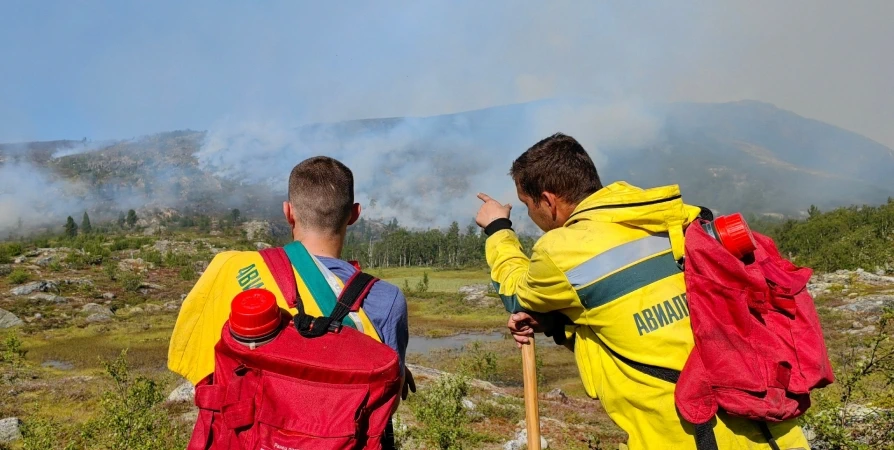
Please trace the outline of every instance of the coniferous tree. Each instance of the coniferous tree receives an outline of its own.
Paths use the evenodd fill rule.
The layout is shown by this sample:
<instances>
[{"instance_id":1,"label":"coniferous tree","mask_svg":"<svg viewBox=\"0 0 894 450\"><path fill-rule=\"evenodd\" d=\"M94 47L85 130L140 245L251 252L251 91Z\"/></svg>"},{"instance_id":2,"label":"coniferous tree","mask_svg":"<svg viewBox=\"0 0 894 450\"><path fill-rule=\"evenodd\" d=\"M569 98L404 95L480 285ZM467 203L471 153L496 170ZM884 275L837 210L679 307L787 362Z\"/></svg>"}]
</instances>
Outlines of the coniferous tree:
<instances>
[{"instance_id":1,"label":"coniferous tree","mask_svg":"<svg viewBox=\"0 0 894 450\"><path fill-rule=\"evenodd\" d=\"M126 222L129 227L134 227L138 219L134 209L130 209L127 214L126 218Z\"/></svg>"},{"instance_id":2,"label":"coniferous tree","mask_svg":"<svg viewBox=\"0 0 894 450\"><path fill-rule=\"evenodd\" d=\"M68 216L66 223L64 226L64 233L66 237L72 238L76 237L78 233L78 227L71 216Z\"/></svg>"},{"instance_id":3,"label":"coniferous tree","mask_svg":"<svg viewBox=\"0 0 894 450\"><path fill-rule=\"evenodd\" d=\"M92 226L87 212L85 211L83 215L81 226L81 232L85 234L88 234L92 232Z\"/></svg>"}]
</instances>

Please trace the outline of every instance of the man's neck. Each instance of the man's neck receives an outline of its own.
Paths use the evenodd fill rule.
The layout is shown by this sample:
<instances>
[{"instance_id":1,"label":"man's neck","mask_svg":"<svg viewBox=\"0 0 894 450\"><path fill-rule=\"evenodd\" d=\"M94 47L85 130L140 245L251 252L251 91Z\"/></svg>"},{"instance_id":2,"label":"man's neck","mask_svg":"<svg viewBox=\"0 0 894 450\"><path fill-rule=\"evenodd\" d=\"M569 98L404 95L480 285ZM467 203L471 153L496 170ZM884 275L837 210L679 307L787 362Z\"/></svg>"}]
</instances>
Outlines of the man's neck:
<instances>
[{"instance_id":1,"label":"man's neck","mask_svg":"<svg viewBox=\"0 0 894 450\"><path fill-rule=\"evenodd\" d=\"M339 235L323 234L311 232L296 233L293 234L293 239L302 243L308 252L316 256L321 256L335 258L340 258L341 253L344 241L344 235Z\"/></svg>"}]
</instances>

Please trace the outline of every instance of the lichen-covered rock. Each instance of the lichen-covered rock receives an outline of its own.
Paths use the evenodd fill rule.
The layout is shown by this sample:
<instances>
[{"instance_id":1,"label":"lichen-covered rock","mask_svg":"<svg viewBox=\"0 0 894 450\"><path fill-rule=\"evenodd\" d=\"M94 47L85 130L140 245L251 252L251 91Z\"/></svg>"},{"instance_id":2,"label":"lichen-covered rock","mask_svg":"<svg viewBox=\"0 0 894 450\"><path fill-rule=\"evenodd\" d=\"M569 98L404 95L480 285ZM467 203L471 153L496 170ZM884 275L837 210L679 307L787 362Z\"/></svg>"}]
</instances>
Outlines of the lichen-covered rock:
<instances>
[{"instance_id":1,"label":"lichen-covered rock","mask_svg":"<svg viewBox=\"0 0 894 450\"><path fill-rule=\"evenodd\" d=\"M41 281L36 281L24 284L10 290L11 295L20 296L29 295L35 292L43 292L58 291L58 287L55 282L47 280L43 280Z\"/></svg>"},{"instance_id":2,"label":"lichen-covered rock","mask_svg":"<svg viewBox=\"0 0 894 450\"><path fill-rule=\"evenodd\" d=\"M81 308L81 312L87 314L99 314L108 316L112 316L112 311L108 308L104 306L94 303L88 303Z\"/></svg>"},{"instance_id":3,"label":"lichen-covered rock","mask_svg":"<svg viewBox=\"0 0 894 450\"><path fill-rule=\"evenodd\" d=\"M246 239L251 240L259 239L267 237L270 233L270 226L268 222L264 221L250 221L242 224L242 229L245 234Z\"/></svg>"},{"instance_id":4,"label":"lichen-covered rock","mask_svg":"<svg viewBox=\"0 0 894 450\"><path fill-rule=\"evenodd\" d=\"M463 286L458 289L459 294L463 295L463 302L471 306L483 308L488 308L497 306L501 303L499 299L487 295L491 290L491 286L484 284L477 284L475 285L471 285Z\"/></svg>"},{"instance_id":5,"label":"lichen-covered rock","mask_svg":"<svg viewBox=\"0 0 894 450\"><path fill-rule=\"evenodd\" d=\"M39 293L30 296L29 299L32 300L42 301L54 303L64 303L68 301L68 299L64 297L52 294L46 293Z\"/></svg>"},{"instance_id":6,"label":"lichen-covered rock","mask_svg":"<svg viewBox=\"0 0 894 450\"><path fill-rule=\"evenodd\" d=\"M167 398L167 402L176 403L185 402L192 403L195 393L195 388L192 383L188 381L184 381L171 392Z\"/></svg>"},{"instance_id":7,"label":"lichen-covered rock","mask_svg":"<svg viewBox=\"0 0 894 450\"><path fill-rule=\"evenodd\" d=\"M8 444L14 441L22 439L20 428L21 422L17 417L11 417L0 420L0 444Z\"/></svg>"},{"instance_id":8,"label":"lichen-covered rock","mask_svg":"<svg viewBox=\"0 0 894 450\"><path fill-rule=\"evenodd\" d=\"M85 320L88 323L101 323L110 321L112 319L111 315L107 315L100 313L95 313L88 316Z\"/></svg>"},{"instance_id":9,"label":"lichen-covered rock","mask_svg":"<svg viewBox=\"0 0 894 450\"><path fill-rule=\"evenodd\" d=\"M894 294L877 294L847 299L848 303L834 308L838 310L859 313L880 313L885 307L894 307Z\"/></svg>"},{"instance_id":10,"label":"lichen-covered rock","mask_svg":"<svg viewBox=\"0 0 894 450\"><path fill-rule=\"evenodd\" d=\"M23 325L24 323L22 320L10 312L0 308L0 329L10 328Z\"/></svg>"},{"instance_id":11,"label":"lichen-covered rock","mask_svg":"<svg viewBox=\"0 0 894 450\"><path fill-rule=\"evenodd\" d=\"M129 259L124 259L119 262L118 265L119 270L138 273L144 273L149 270L155 268L153 264L145 261L141 258L127 258Z\"/></svg>"}]
</instances>

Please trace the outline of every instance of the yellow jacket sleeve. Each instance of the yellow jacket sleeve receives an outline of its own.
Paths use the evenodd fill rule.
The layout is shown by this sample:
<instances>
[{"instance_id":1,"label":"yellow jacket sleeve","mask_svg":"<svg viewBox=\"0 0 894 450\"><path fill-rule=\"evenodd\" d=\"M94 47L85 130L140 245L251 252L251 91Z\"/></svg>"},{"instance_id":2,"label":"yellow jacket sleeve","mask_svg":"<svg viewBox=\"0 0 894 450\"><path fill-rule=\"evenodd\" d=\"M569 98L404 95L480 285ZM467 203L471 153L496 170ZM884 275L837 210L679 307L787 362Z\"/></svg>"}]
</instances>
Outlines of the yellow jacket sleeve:
<instances>
[{"instance_id":1,"label":"yellow jacket sleeve","mask_svg":"<svg viewBox=\"0 0 894 450\"><path fill-rule=\"evenodd\" d=\"M504 303L515 302L523 309L535 312L546 313L572 307L578 303L576 293L564 274L556 265L545 250L544 240L548 237L541 238L535 245L530 260L523 252L517 236L514 231L506 229L498 231L489 237L486 242L486 258L491 270L491 277Z\"/></svg>"},{"instance_id":2,"label":"yellow jacket sleeve","mask_svg":"<svg viewBox=\"0 0 894 450\"><path fill-rule=\"evenodd\" d=\"M227 270L227 262L239 252L226 252L216 255L183 302L170 341L168 356L168 369L181 375L195 384L214 371L214 348L220 337L222 327L228 318L230 298L221 298L222 296L235 295L236 292L227 292L223 286L229 278Z\"/></svg>"}]
</instances>

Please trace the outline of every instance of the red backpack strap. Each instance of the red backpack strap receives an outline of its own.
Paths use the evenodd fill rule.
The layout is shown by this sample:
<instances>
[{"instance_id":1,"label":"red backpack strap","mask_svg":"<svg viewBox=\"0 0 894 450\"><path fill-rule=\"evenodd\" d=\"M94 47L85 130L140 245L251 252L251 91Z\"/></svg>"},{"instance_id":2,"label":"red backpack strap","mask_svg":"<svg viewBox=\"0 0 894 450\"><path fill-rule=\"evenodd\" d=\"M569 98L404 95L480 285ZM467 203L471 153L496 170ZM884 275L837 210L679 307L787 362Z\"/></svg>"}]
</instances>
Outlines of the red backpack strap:
<instances>
[{"instance_id":1,"label":"red backpack strap","mask_svg":"<svg viewBox=\"0 0 894 450\"><path fill-rule=\"evenodd\" d=\"M290 307L295 308L300 299L297 289L297 284L294 277L293 267L284 249L280 247L275 247L258 251L271 272L278 287L283 294L286 301Z\"/></svg>"}]
</instances>

